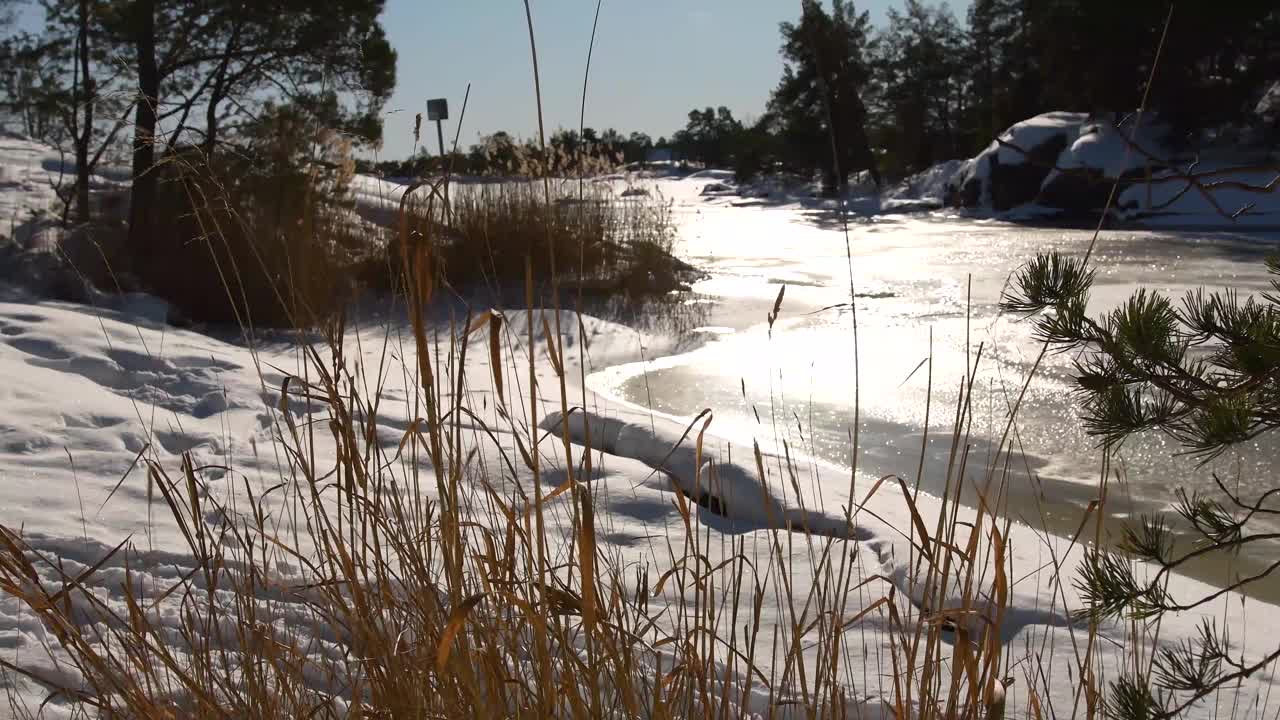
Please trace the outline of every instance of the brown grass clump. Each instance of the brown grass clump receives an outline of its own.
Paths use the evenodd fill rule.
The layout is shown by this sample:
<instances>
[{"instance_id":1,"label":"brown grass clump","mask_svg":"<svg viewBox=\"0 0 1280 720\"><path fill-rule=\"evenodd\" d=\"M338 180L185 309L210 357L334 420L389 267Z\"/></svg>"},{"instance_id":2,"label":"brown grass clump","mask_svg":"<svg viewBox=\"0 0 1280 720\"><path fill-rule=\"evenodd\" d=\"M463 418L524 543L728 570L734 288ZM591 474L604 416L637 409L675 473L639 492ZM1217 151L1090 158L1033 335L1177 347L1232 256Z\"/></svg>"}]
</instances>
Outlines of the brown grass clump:
<instances>
[{"instance_id":1,"label":"brown grass clump","mask_svg":"<svg viewBox=\"0 0 1280 720\"><path fill-rule=\"evenodd\" d=\"M194 321L229 324L247 328L274 327L307 328L329 318L353 296L353 270L376 250L373 234L357 222L347 190L353 175L350 141L328 131L315 132L281 122L286 127L272 129L244 153L229 149L210 156L194 147L171 154L155 171L160 175L157 201L144 237L146 248L133 248L132 264L144 287L172 303L181 314Z\"/></svg>"},{"instance_id":2,"label":"brown grass clump","mask_svg":"<svg viewBox=\"0 0 1280 720\"><path fill-rule=\"evenodd\" d=\"M481 287L499 290L515 302L522 301L527 259L531 259L535 279L556 277L559 288L604 296L624 294L637 298L679 290L696 275L695 270L672 255L675 233L669 201L659 196L618 197L608 184L560 180L549 184L549 196L539 181L507 180L450 184L449 198L429 185L406 203L407 233L410 238L431 238L438 276L460 290ZM386 277L386 263L370 268L369 277ZM391 241L389 256L394 262L399 254L398 240Z\"/></svg>"}]
</instances>

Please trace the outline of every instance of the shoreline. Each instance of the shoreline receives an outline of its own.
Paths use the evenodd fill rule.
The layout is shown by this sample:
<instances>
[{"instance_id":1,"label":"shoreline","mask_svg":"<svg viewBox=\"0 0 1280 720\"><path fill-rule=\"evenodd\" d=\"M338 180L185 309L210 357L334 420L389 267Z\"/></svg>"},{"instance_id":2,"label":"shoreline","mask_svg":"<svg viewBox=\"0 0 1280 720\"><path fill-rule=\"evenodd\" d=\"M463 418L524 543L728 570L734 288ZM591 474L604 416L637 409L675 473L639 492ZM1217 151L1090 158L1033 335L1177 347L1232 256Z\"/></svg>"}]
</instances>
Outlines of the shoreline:
<instances>
[{"instance_id":1,"label":"shoreline","mask_svg":"<svg viewBox=\"0 0 1280 720\"><path fill-rule=\"evenodd\" d=\"M1091 545L1096 525L1092 512L1083 512L1097 496L1096 487L1080 482L1043 474L1036 471L1036 487L1009 482L1001 490L1002 506L997 514L1037 532L1046 532L1064 541L1075 539L1082 544ZM681 352L661 355L641 361L618 363L590 373L586 379L586 391L605 400L605 407L617 406L629 412L689 428L694 415L680 415L633 401L602 383L601 376L632 366L658 371L675 359L697 352L698 347ZM1104 545L1115 550L1124 536L1124 527L1139 517L1168 511L1168 504L1156 499L1132 496L1124 489L1118 491L1113 487L1120 500L1113 495L1101 529ZM1233 581L1223 575L1246 576L1266 569L1271 551L1263 549L1254 554L1233 556L1234 567L1223 568L1220 559L1209 557L1183 565L1177 573L1219 588L1225 587ZM1239 590L1242 595L1273 605L1280 605L1280 577L1270 575ZM797 467L819 465L833 472L848 473L850 468L804 449L791 448L790 452ZM707 435L726 443L747 447L759 439L728 430L723 423L718 429L713 419ZM1018 451L1009 462L1040 468L1050 468L1056 459ZM888 468L867 469L861 461L857 477L868 486L882 474L897 474ZM977 494L973 484L966 484L960 494L960 505L971 510L977 510ZM938 440L950 437L952 428L938 426L930 430L931 439ZM919 491L938 501L942 500L936 488L921 486ZM1190 535L1177 534L1179 548L1190 549ZM1051 506L1036 501L1050 496L1067 500ZM627 376L632 380L644 375L642 370ZM969 469L988 471L984 464ZM974 438L972 445L989 440ZM867 453L864 441L862 454Z\"/></svg>"}]
</instances>

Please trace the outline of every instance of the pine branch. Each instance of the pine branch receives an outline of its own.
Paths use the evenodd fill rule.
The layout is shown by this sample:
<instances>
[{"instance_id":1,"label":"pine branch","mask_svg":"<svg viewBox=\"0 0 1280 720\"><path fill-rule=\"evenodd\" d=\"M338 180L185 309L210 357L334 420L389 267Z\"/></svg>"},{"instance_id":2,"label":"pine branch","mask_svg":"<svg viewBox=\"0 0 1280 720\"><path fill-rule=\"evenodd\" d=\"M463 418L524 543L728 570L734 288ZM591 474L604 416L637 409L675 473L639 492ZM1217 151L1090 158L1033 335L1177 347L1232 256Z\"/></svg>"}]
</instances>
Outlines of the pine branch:
<instances>
[{"instance_id":1,"label":"pine branch","mask_svg":"<svg viewBox=\"0 0 1280 720\"><path fill-rule=\"evenodd\" d=\"M1242 667L1231 673L1219 676L1211 686L1201 688L1180 704L1149 716L1150 720L1163 720L1179 716L1189 707L1218 689L1239 680L1244 679L1267 667L1280 658L1280 647L1273 652L1252 665Z\"/></svg>"}]
</instances>

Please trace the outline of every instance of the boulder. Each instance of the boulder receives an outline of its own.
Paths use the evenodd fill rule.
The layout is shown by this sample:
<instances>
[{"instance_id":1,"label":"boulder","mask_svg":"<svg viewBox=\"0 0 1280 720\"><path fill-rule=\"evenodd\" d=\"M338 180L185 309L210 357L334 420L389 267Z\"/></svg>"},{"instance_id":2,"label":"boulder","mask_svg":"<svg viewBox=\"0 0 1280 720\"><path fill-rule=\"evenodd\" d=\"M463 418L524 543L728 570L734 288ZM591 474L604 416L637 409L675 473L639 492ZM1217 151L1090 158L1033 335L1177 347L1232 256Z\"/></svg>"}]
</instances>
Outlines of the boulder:
<instances>
[{"instance_id":1,"label":"boulder","mask_svg":"<svg viewBox=\"0 0 1280 720\"><path fill-rule=\"evenodd\" d=\"M993 154L988 160L990 166L987 181L987 189L992 209L1002 211L1033 202L1037 199L1043 182L1051 170L1059 154L1069 144L1065 134L1054 134L1035 146L1023 148L1029 152L1016 163L1002 163L1000 154Z\"/></svg>"},{"instance_id":2,"label":"boulder","mask_svg":"<svg viewBox=\"0 0 1280 720\"><path fill-rule=\"evenodd\" d=\"M948 182L945 197L949 204L967 208L984 207L1000 211L1035 201L1044 180L1057 161L1059 156L1079 135L1080 128L1089 118L1083 113L1052 112L1039 115L1011 126L978 155L964 163Z\"/></svg>"},{"instance_id":3,"label":"boulder","mask_svg":"<svg viewBox=\"0 0 1280 720\"><path fill-rule=\"evenodd\" d=\"M1135 183L1141 183L1146 172L1142 169L1127 170L1118 178L1109 178L1099 168L1083 168L1073 173L1052 172L1044 181L1036 201L1039 205L1060 210L1070 214L1086 214L1099 212L1106 207L1113 185L1119 180L1117 196L1112 201L1114 208L1120 191Z\"/></svg>"},{"instance_id":4,"label":"boulder","mask_svg":"<svg viewBox=\"0 0 1280 720\"><path fill-rule=\"evenodd\" d=\"M1070 215L1094 215L1105 207L1113 185L1119 181L1121 190L1141 184L1148 171L1158 173L1166 168L1156 158L1171 158L1173 154L1168 148L1169 126L1149 113L1136 128L1114 113L1104 120L1080 113L1055 112L1040 115L1012 126L979 155L965 162L949 181L944 199L947 205L1004 212L1026 205Z\"/></svg>"}]
</instances>

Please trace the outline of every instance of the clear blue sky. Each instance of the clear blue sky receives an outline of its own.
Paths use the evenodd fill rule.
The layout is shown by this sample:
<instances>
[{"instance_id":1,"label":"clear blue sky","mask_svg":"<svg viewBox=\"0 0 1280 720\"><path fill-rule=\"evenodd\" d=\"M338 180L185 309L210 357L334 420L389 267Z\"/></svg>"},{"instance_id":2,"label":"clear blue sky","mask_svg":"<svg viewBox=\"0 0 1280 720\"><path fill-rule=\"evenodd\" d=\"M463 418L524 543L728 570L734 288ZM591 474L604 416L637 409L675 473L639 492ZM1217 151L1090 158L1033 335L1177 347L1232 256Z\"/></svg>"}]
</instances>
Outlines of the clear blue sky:
<instances>
[{"instance_id":1,"label":"clear blue sky","mask_svg":"<svg viewBox=\"0 0 1280 720\"><path fill-rule=\"evenodd\" d=\"M603 0L585 111L587 127L647 132L655 139L683 127L690 108L726 105L742 120L759 116L781 73L778 23L798 17L800 0ZM524 8L522 0L469 0L438 2L423 0L388 0L383 24L399 56L396 93L388 104L382 158L399 159L411 152L413 117L431 97L448 98L451 118L446 125L446 144L452 140L467 83L473 85L459 144L467 147L481 135L503 130L530 138L537 133L537 116ZM578 125L584 67L590 39L595 0L532 0L547 131ZM855 0L856 9L869 11L875 24L883 24L887 8L902 6L902 0ZM950 7L962 20L971 0L949 0ZM433 152L436 146L434 128L423 130Z\"/></svg>"}]
</instances>

